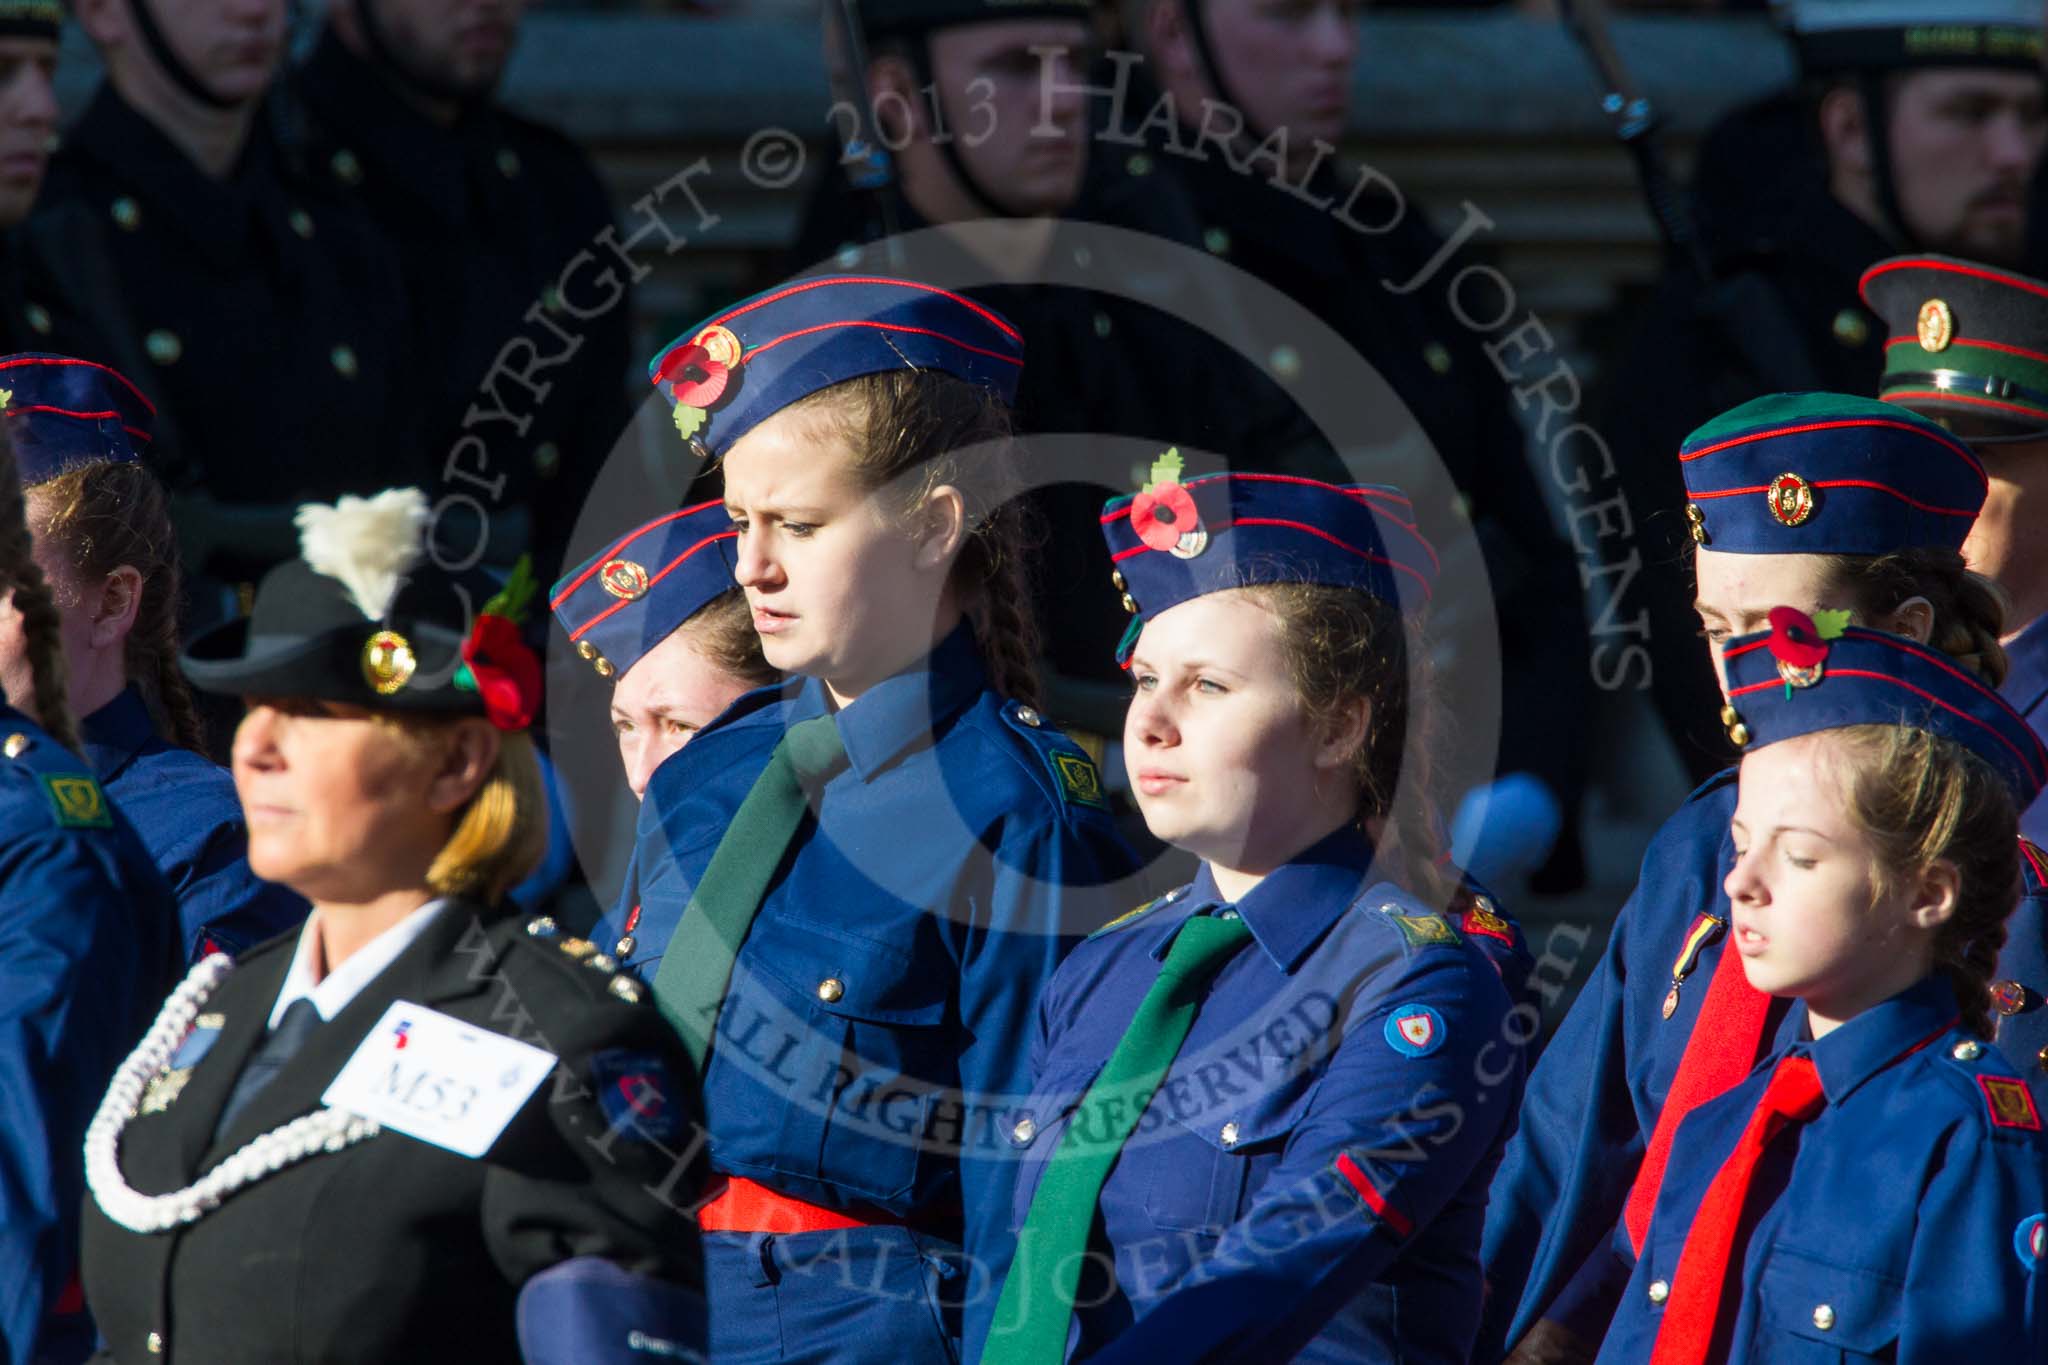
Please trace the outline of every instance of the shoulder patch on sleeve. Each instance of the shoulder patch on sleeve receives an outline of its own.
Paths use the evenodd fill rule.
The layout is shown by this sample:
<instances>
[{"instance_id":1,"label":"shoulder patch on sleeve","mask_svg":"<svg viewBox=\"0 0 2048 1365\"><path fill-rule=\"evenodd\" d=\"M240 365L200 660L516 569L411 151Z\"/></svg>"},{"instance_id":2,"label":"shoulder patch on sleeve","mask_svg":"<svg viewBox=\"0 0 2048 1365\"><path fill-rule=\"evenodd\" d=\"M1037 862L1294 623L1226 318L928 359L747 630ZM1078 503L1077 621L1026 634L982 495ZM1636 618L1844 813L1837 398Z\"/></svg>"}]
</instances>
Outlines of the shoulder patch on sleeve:
<instances>
[{"instance_id":1,"label":"shoulder patch on sleeve","mask_svg":"<svg viewBox=\"0 0 2048 1365\"><path fill-rule=\"evenodd\" d=\"M1388 1016L1383 1030L1386 1041L1395 1051L1412 1058L1426 1057L1440 1049L1445 1039L1445 1026L1441 1015L1430 1006L1416 1001L1394 1005Z\"/></svg>"},{"instance_id":2,"label":"shoulder patch on sleeve","mask_svg":"<svg viewBox=\"0 0 2048 1365\"><path fill-rule=\"evenodd\" d=\"M1398 902L1387 902L1379 907L1379 913L1400 930L1405 942L1412 947L1455 945L1461 942L1459 935L1441 915L1428 912L1409 913L1409 908Z\"/></svg>"},{"instance_id":3,"label":"shoulder patch on sleeve","mask_svg":"<svg viewBox=\"0 0 2048 1365\"><path fill-rule=\"evenodd\" d=\"M2048 1214L2035 1213L2020 1221L2014 1232L2014 1251L2024 1269L2030 1274L2039 1268L2044 1256L2048 1256Z\"/></svg>"},{"instance_id":4,"label":"shoulder patch on sleeve","mask_svg":"<svg viewBox=\"0 0 2048 1365\"><path fill-rule=\"evenodd\" d=\"M610 1048L591 1055L589 1080L611 1128L645 1140L666 1143L675 1141L681 1128L676 1088L662 1059L652 1053Z\"/></svg>"},{"instance_id":5,"label":"shoulder patch on sleeve","mask_svg":"<svg viewBox=\"0 0 2048 1365\"><path fill-rule=\"evenodd\" d=\"M1990 1120L1995 1126L2042 1132L2042 1124L2033 1099L2024 1082L2014 1078L1980 1074L1976 1078L1987 1103Z\"/></svg>"},{"instance_id":6,"label":"shoulder patch on sleeve","mask_svg":"<svg viewBox=\"0 0 2048 1365\"><path fill-rule=\"evenodd\" d=\"M59 827L109 829L113 824L110 809L97 782L91 776L47 774L37 775Z\"/></svg>"}]
</instances>

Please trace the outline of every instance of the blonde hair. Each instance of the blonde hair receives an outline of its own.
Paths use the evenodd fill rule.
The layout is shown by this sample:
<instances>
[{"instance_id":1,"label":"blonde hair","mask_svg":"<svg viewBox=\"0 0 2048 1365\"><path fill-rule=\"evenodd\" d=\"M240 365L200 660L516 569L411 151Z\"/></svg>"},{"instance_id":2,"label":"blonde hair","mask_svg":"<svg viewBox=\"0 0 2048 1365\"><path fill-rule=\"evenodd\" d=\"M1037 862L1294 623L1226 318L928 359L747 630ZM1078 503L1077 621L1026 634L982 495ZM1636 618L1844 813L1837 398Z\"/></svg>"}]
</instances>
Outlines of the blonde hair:
<instances>
[{"instance_id":1,"label":"blonde hair","mask_svg":"<svg viewBox=\"0 0 2048 1365\"><path fill-rule=\"evenodd\" d=\"M500 732L497 757L479 788L455 814L453 830L426 873L427 887L437 895L462 897L494 906L538 866L545 852L547 833L546 800L537 756L530 735L524 732ZM376 720L422 759L437 752L443 739L465 718L376 713Z\"/></svg>"},{"instance_id":2,"label":"blonde hair","mask_svg":"<svg viewBox=\"0 0 2048 1365\"><path fill-rule=\"evenodd\" d=\"M1860 725L1837 731L1850 764L1847 790L1849 819L1878 849L1872 889L1875 897L1888 896L1938 861L1948 860L1959 873L1955 911L1932 936L1933 966L1951 985L1966 1029L1988 1039L1993 1035L1989 990L2006 937L2006 921L2019 902L2023 887L2016 810L2008 788L1989 763L1958 743L1923 730L1894 725Z\"/></svg>"},{"instance_id":3,"label":"blonde hair","mask_svg":"<svg viewBox=\"0 0 2048 1365\"><path fill-rule=\"evenodd\" d=\"M940 485L958 488L965 504L965 539L952 568L952 581L971 626L992 686L998 693L1036 706L1040 701L1036 662L1038 636L1026 564L1026 508L1010 452L1012 429L1008 408L980 386L938 371L899 369L862 376L819 390L792 405L792 410L820 410L852 446L852 473L869 492L897 485L903 489L902 515L912 515Z\"/></svg>"},{"instance_id":4,"label":"blonde hair","mask_svg":"<svg viewBox=\"0 0 2048 1365\"><path fill-rule=\"evenodd\" d=\"M54 740L75 752L79 747L75 725L68 706L59 617L49 586L33 556L33 545L11 439L4 422L0 424L0 591L11 591L15 609L21 614L33 689L32 716Z\"/></svg>"}]
</instances>

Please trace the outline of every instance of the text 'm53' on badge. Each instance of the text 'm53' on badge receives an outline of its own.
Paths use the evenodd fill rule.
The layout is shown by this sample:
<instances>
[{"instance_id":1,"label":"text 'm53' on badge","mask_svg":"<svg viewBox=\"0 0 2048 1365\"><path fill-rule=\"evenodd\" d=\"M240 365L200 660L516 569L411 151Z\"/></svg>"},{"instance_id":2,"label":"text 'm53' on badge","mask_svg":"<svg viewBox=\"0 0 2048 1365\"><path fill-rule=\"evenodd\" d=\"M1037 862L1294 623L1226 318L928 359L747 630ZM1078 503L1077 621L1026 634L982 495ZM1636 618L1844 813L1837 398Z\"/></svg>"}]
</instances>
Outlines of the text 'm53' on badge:
<instances>
[{"instance_id":1,"label":"text 'm53' on badge","mask_svg":"<svg viewBox=\"0 0 2048 1365\"><path fill-rule=\"evenodd\" d=\"M469 1025L442 1013L402 1000L393 1003L323 1094L323 1104L376 1120L381 1125L467 1157L482 1157L556 1064L555 1054L499 1034Z\"/></svg>"}]
</instances>

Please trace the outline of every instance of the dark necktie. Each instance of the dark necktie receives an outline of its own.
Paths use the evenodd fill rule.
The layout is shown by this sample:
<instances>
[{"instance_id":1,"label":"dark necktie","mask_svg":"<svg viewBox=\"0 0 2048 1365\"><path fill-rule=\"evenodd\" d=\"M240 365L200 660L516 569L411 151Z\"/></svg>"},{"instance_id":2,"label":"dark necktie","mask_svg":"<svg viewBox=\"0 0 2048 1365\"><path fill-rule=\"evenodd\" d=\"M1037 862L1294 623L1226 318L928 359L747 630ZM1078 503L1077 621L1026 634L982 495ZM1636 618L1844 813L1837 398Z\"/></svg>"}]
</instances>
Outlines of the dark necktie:
<instances>
[{"instance_id":1,"label":"dark necktie","mask_svg":"<svg viewBox=\"0 0 2048 1365\"><path fill-rule=\"evenodd\" d=\"M1652 1365L1703 1365L1709 1358L1720 1318L1730 1299L1728 1274L1752 1179L1768 1145L1790 1124L1808 1122L1823 1109L1825 1096L1814 1063L1806 1056L1792 1056L1780 1061L1736 1145L1710 1185L1688 1231L1653 1352Z\"/></svg>"},{"instance_id":2,"label":"dark necktie","mask_svg":"<svg viewBox=\"0 0 2048 1365\"><path fill-rule=\"evenodd\" d=\"M276 1026L269 1031L258 1048L246 1062L217 1121L214 1136L216 1141L228 1131L236 1117L298 1052L323 1021L310 998L302 996L290 1004Z\"/></svg>"},{"instance_id":3,"label":"dark necktie","mask_svg":"<svg viewBox=\"0 0 2048 1365\"><path fill-rule=\"evenodd\" d=\"M834 718L828 715L800 722L787 730L726 829L663 956L652 987L655 1003L684 1043L701 1076L737 954L808 807L806 787L819 787L846 759Z\"/></svg>"},{"instance_id":4,"label":"dark necktie","mask_svg":"<svg viewBox=\"0 0 2048 1365\"><path fill-rule=\"evenodd\" d=\"M1151 1098L1180 1050L1215 974L1250 937L1249 927L1234 915L1191 917L1179 930L1158 975L1102 1069L1070 1119L1036 1189L994 1316L995 1328L983 1357L984 1365L1057 1365L1064 1359L1075 1295L1102 1186Z\"/></svg>"}]
</instances>

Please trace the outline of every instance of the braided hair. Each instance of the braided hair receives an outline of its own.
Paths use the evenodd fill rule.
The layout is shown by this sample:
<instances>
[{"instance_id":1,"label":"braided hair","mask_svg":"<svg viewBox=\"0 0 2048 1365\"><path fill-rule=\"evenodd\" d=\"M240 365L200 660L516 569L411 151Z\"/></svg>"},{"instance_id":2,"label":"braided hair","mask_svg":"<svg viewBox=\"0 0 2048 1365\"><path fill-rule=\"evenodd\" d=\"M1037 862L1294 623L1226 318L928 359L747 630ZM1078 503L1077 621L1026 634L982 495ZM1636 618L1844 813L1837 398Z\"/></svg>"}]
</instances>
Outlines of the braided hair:
<instances>
[{"instance_id":1,"label":"braided hair","mask_svg":"<svg viewBox=\"0 0 2048 1365\"><path fill-rule=\"evenodd\" d=\"M912 516L941 485L956 488L964 499L967 534L950 573L995 691L1034 706L1040 701L1036 662L1038 637L1027 571L1028 517L1012 458L1009 409L979 386L933 370L900 369L859 377L815 392L793 406L825 412L842 425L853 451L852 472L868 489L901 489L901 514Z\"/></svg>"},{"instance_id":2,"label":"braided hair","mask_svg":"<svg viewBox=\"0 0 2048 1365\"><path fill-rule=\"evenodd\" d=\"M46 579L33 558L33 545L11 440L0 423L0 589L11 593L13 604L22 617L28 665L32 676L32 716L55 741L75 751L79 748L75 726L67 704L59 616Z\"/></svg>"},{"instance_id":3,"label":"braided hair","mask_svg":"<svg viewBox=\"0 0 2048 1365\"><path fill-rule=\"evenodd\" d=\"M167 494L160 481L138 462L93 461L67 470L30 488L28 511L37 540L56 550L78 582L97 583L122 565L134 568L141 577L141 601L123 648L125 677L139 687L160 733L174 743L197 751L204 746L204 728L189 686L179 666L178 619L181 573Z\"/></svg>"},{"instance_id":4,"label":"braided hair","mask_svg":"<svg viewBox=\"0 0 2048 1365\"><path fill-rule=\"evenodd\" d=\"M1846 594L1861 621L1882 621L1912 597L1925 597L1933 606L1932 646L1956 660L1994 689L2003 683L2009 665L2000 641L2005 625L2005 602L1998 588L1989 580L1967 570L1961 553L1942 547L1921 547L1879 556L1827 556L1826 571L1831 586Z\"/></svg>"}]
</instances>

